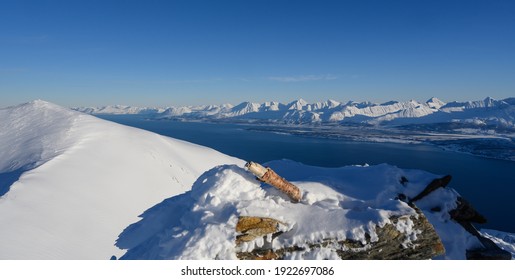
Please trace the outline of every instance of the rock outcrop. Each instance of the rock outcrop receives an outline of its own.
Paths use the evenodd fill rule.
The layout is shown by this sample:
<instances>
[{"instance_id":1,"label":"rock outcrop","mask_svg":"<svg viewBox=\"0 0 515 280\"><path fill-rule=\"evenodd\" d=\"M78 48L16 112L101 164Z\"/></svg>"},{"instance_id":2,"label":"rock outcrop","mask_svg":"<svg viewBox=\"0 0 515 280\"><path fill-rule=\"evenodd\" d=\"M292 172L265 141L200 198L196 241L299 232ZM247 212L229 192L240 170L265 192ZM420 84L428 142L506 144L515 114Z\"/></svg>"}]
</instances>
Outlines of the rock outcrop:
<instances>
[{"instance_id":1,"label":"rock outcrop","mask_svg":"<svg viewBox=\"0 0 515 280\"><path fill-rule=\"evenodd\" d=\"M297 203L277 188L263 183L239 166L231 165L218 166L200 176L193 185L192 190L166 200L145 212L139 222L130 226L121 234L117 244L128 251L121 259L369 259L505 259L510 256L476 231L471 222L481 221L480 216L453 188L447 186L451 176L443 177L419 170L407 170L385 164L373 166L349 166L337 168L320 168L283 160L268 163L266 170L272 170L300 189L302 195Z\"/></svg>"},{"instance_id":2,"label":"rock outcrop","mask_svg":"<svg viewBox=\"0 0 515 280\"><path fill-rule=\"evenodd\" d=\"M253 242L262 238L255 244L263 244L253 250L236 253L239 259L281 259L286 255L295 253L299 254L308 253L313 250L322 249L328 249L337 254L340 259L428 259L445 253L444 247L438 235L421 210L416 207L412 202L422 198L438 188L447 186L451 177L447 176L440 179L435 179L418 195L410 201L410 205L415 211L408 215L388 217L389 222L381 226L376 225L374 231L376 235L374 239L367 233L364 240L359 241L345 238L341 239L329 238L325 239L320 242L307 243L302 246L288 246L280 248L272 248L272 241L276 237L286 233L281 230L281 225L288 227L287 223L268 217L240 216L235 229L238 234L236 240L236 245L240 246L246 242ZM265 168L258 164L249 161L246 166L259 180L271 185L284 192L295 202L300 202L300 192L297 187L278 175L271 168ZM263 180L265 174L272 174L279 179L273 180ZM291 188L295 190L296 197L292 196ZM410 227L409 231L404 229Z\"/></svg>"},{"instance_id":3,"label":"rock outcrop","mask_svg":"<svg viewBox=\"0 0 515 280\"><path fill-rule=\"evenodd\" d=\"M275 250L269 248L270 244L270 240L284 233L279 230L279 225L284 223L277 220L269 218L253 217L240 217L236 230L239 234L236 240L237 247L243 242L248 242L259 238L263 238L263 246L250 252L241 252L237 253L238 259L249 260L263 260L282 259L285 255L293 253L308 253L314 249L329 248L335 251L339 258L343 259L354 260L360 259L365 260L399 259L403 260L418 259L428 259L445 253L444 247L440 239L432 226L425 217L420 210L417 209L417 215L397 217L390 217L391 223L381 227L377 226L375 230L379 241L372 242L369 235L365 244L351 239L343 240L327 239L322 242L310 244L306 247L287 247ZM413 239L400 229L402 224L408 223L413 223L413 228L418 232L416 240Z\"/></svg>"},{"instance_id":4,"label":"rock outcrop","mask_svg":"<svg viewBox=\"0 0 515 280\"><path fill-rule=\"evenodd\" d=\"M290 254L295 253L299 254L308 253L315 249L329 248L342 259L428 259L445 254L445 248L434 228L424 215L422 211L415 206L415 202L420 200L429 195L437 189L446 187L452 179L451 175L446 176L432 180L420 193L410 199L404 194L399 194L398 199L405 201L416 211L414 215L395 216L389 217L390 223L383 226L376 225L375 230L377 237L372 241L370 235L366 236L365 242L348 239L326 239L321 242L309 243L302 247L295 246L272 249L271 245L274 238L283 234L280 225L287 225L283 222L272 218L241 216L235 229L238 234L235 245L240 246L246 242L251 242L257 239L264 239L258 244L264 244L250 251L236 253L239 259L255 260L262 259L281 259ZM449 212L450 217L479 240L481 247L467 250L466 255L467 259L511 259L511 254L498 247L495 243L480 234L471 223L486 223L486 218L477 212L468 201L459 196L456 199L456 207ZM267 172L276 173L268 167L260 173L251 168L255 163L249 162L246 167L262 181L270 184L270 180L266 181L261 179L261 173ZM405 187L409 179L405 177L401 177L400 182ZM289 184L293 188L298 188L281 177L281 184ZM403 225L409 224L411 228L410 232L403 231ZM441 211L440 207L434 207L432 211ZM293 202L298 202L298 198ZM290 193L286 192L290 197Z\"/></svg>"}]
</instances>

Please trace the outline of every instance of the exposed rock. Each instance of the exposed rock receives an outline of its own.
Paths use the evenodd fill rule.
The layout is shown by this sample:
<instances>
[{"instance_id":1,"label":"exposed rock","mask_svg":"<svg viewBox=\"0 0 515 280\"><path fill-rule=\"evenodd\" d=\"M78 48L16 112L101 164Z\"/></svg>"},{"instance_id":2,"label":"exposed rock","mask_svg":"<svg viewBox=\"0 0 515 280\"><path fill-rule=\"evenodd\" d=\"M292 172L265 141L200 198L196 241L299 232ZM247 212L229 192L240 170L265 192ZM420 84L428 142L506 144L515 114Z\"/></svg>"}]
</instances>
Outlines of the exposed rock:
<instances>
[{"instance_id":1,"label":"exposed rock","mask_svg":"<svg viewBox=\"0 0 515 280\"><path fill-rule=\"evenodd\" d=\"M408 180L405 176L401 176L400 180L398 181L404 186L406 186L409 181Z\"/></svg>"},{"instance_id":2,"label":"exposed rock","mask_svg":"<svg viewBox=\"0 0 515 280\"><path fill-rule=\"evenodd\" d=\"M476 260L507 260L511 259L511 254L508 252L500 248L491 240L482 236L473 225L472 223L476 223L483 224L487 222L486 218L473 208L473 206L466 200L460 196L458 196L456 202L457 207L449 212L450 217L457 222L468 232L474 236L477 237L481 244L481 247L469 250L466 253L466 258ZM440 187L445 187L450 181L452 177L448 175L441 178L433 180L422 192L410 200L410 204L423 198ZM436 212L442 211L440 207L435 207L430 210Z\"/></svg>"},{"instance_id":3,"label":"exposed rock","mask_svg":"<svg viewBox=\"0 0 515 280\"><path fill-rule=\"evenodd\" d=\"M268 260L273 259L281 259L294 252L300 253L304 252L308 252L318 248L332 248L341 259L429 259L435 256L445 254L445 249L433 227L427 220L423 214L419 209L415 208L417 211L417 215L396 217L390 217L391 224L387 224L382 227L376 226L375 230L379 241L371 242L369 236L367 236L367 243L363 243L353 240L336 240L326 239L319 243L310 244L305 249L297 246L271 250L271 242L266 242L266 236L270 234L274 234L273 238L283 233L277 230L280 222L274 219L255 217L241 217L237 227L237 231L245 234L238 237L236 243L240 244L247 241L253 240L259 236L265 239L264 245L249 252L241 252L237 254L239 259L253 260L264 259ZM413 223L413 229L417 232L416 237L408 236L399 230L397 224Z\"/></svg>"},{"instance_id":4,"label":"exposed rock","mask_svg":"<svg viewBox=\"0 0 515 280\"><path fill-rule=\"evenodd\" d=\"M449 212L451 218L459 222L467 222L483 224L487 222L487 219L482 215L476 211L468 201L461 197L458 197L457 202L457 207Z\"/></svg>"},{"instance_id":5,"label":"exposed rock","mask_svg":"<svg viewBox=\"0 0 515 280\"><path fill-rule=\"evenodd\" d=\"M452 177L451 175L447 175L441 178L435 179L427 185L427 187L420 193L409 201L412 203L416 201L421 199L437 189L443 187L447 186L450 181L451 181Z\"/></svg>"},{"instance_id":6,"label":"exposed rock","mask_svg":"<svg viewBox=\"0 0 515 280\"><path fill-rule=\"evenodd\" d=\"M269 234L279 233L279 224L285 224L277 220L271 218L255 217L242 216L240 217L236 226L236 232L241 233L236 239L236 244L239 244L243 242L248 242L253 240L259 237L267 236Z\"/></svg>"}]
</instances>

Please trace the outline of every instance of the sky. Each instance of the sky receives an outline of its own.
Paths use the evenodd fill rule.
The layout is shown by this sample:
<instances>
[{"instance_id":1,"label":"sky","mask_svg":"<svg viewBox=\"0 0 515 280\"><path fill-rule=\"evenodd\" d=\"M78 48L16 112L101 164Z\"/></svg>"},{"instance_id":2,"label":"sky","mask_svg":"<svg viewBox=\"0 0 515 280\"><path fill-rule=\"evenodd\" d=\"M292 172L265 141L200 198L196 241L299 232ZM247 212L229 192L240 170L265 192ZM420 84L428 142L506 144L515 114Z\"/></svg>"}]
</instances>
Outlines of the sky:
<instances>
[{"instance_id":1,"label":"sky","mask_svg":"<svg viewBox=\"0 0 515 280\"><path fill-rule=\"evenodd\" d=\"M423 101L435 96L445 101L479 100L489 96L499 99L515 96L515 1L433 0L380 1L364 0L349 1L301 0L180 1L40 0L0 0L0 108L41 98L64 106L95 106L121 104L137 106L169 106L273 101L286 102L301 98L311 102L327 100L384 102L391 100L403 101L412 99Z\"/></svg>"}]
</instances>

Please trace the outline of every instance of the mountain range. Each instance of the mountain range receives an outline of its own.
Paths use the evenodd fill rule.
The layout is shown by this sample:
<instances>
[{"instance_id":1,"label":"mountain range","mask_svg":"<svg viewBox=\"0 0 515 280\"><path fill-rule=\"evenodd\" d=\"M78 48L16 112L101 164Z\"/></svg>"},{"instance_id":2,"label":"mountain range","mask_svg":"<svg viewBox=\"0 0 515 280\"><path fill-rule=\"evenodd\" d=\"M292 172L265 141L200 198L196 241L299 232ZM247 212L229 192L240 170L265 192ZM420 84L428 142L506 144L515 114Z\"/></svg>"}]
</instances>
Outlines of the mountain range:
<instances>
[{"instance_id":1,"label":"mountain range","mask_svg":"<svg viewBox=\"0 0 515 280\"><path fill-rule=\"evenodd\" d=\"M515 129L515 98L509 98L502 100L498 100L488 97L483 100L462 102L446 102L434 97L424 102L412 100L402 102L392 101L380 104L369 102L339 102L331 99L323 102L310 103L302 99L296 100L286 104L275 102L266 102L262 103L244 102L235 106L230 104L216 105L154 108L123 106L87 107L78 107L72 109L91 114L142 114L158 119L197 120L271 123L284 124L338 124L395 125L441 123L464 123L479 126L491 126L511 129Z\"/></svg>"}]
</instances>

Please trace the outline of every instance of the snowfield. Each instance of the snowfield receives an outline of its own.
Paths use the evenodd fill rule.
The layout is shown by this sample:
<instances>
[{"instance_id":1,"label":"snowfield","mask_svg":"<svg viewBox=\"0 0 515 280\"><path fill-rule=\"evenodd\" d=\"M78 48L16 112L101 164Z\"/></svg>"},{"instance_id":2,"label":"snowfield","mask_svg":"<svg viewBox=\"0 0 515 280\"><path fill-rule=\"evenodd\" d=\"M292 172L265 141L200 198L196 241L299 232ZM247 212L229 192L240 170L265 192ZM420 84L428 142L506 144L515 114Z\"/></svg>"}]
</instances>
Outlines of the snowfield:
<instances>
[{"instance_id":1,"label":"snowfield","mask_svg":"<svg viewBox=\"0 0 515 280\"><path fill-rule=\"evenodd\" d=\"M35 101L29 103L0 110L0 171L2 182L0 196L0 259L106 259L124 254L114 244L119 234L130 224L139 220L138 215L147 209L166 198L180 194L188 190L199 175L219 164L244 164L241 160L230 157L208 148L158 135L153 133L117 124L41 101Z\"/></svg>"},{"instance_id":2,"label":"snowfield","mask_svg":"<svg viewBox=\"0 0 515 280\"><path fill-rule=\"evenodd\" d=\"M114 123L39 100L0 110L0 259L235 259L238 251L250 251L262 241L251 242L237 249L235 245L235 226L239 216L269 217L283 221L284 233L272 241L273 249L285 246L301 246L327 238L350 239L364 242L376 240L375 227L389 224L391 215L411 215L414 210L397 197L402 194L409 198L417 195L434 179L442 176L418 170L401 169L387 164L330 168L313 167L286 160L274 161L267 164L279 174L298 185L304 193L301 202L293 205L281 193L260 183L243 168L244 161L220 153L215 150ZM465 259L465 250L479 246L478 240L449 218L448 211L456 207L457 193L450 187L438 189L416 203L434 227L446 249L445 259ZM287 255L292 259L332 259L337 257L333 247ZM515 246L513 234L483 230L483 234L513 254ZM416 239L419 233L407 222L394 225L407 236L406 245ZM307 106L306 102L296 102L293 107ZM340 106L335 102L321 106ZM434 107L443 105L434 100ZM409 180L401 184L401 177ZM269 104L272 109L279 104Z\"/></svg>"}]
</instances>

